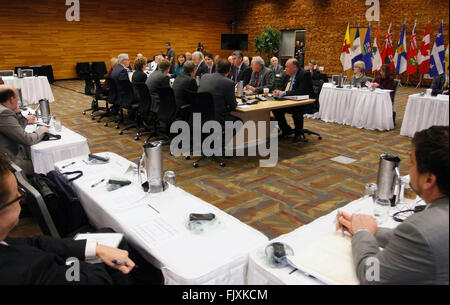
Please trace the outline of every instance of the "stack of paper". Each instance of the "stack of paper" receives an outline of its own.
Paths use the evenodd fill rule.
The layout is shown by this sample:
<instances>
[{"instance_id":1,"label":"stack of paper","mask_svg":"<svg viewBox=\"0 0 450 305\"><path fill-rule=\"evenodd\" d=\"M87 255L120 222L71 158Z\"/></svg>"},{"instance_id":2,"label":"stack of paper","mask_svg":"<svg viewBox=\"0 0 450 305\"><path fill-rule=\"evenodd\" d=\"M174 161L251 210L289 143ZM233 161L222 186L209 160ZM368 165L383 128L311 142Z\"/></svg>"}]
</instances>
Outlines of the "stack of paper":
<instances>
[{"instance_id":1,"label":"stack of paper","mask_svg":"<svg viewBox=\"0 0 450 305\"><path fill-rule=\"evenodd\" d=\"M301 95L297 96L288 96L284 97L285 99L294 100L305 100L309 99L309 95Z\"/></svg>"}]
</instances>

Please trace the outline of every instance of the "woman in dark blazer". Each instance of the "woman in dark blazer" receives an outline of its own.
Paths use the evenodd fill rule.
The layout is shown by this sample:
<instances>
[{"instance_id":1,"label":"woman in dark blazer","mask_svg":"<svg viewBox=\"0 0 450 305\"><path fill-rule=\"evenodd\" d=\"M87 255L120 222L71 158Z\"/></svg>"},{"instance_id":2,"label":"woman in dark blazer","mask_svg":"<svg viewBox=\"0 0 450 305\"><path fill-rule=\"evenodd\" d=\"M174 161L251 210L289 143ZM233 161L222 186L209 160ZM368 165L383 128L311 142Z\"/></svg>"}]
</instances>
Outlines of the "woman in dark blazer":
<instances>
[{"instance_id":1,"label":"woman in dark blazer","mask_svg":"<svg viewBox=\"0 0 450 305\"><path fill-rule=\"evenodd\" d=\"M147 75L144 71L147 65L147 58L143 57L137 57L134 63L134 68L135 70L132 76L132 84L139 83L144 83L147 79Z\"/></svg>"}]
</instances>

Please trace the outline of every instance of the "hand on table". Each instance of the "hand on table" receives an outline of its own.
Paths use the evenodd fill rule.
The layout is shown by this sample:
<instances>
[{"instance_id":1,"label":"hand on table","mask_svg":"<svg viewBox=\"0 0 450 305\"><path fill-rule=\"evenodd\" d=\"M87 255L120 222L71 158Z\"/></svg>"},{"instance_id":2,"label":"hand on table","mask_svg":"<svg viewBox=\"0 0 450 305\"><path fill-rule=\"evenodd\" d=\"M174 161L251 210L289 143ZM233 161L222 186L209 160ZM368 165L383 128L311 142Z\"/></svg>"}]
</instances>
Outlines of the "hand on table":
<instances>
[{"instance_id":1,"label":"hand on table","mask_svg":"<svg viewBox=\"0 0 450 305\"><path fill-rule=\"evenodd\" d=\"M96 255L107 265L122 272L124 274L128 274L135 267L135 263L128 257L128 251L120 249L108 247L97 243L96 251ZM115 264L122 261L123 265Z\"/></svg>"},{"instance_id":2,"label":"hand on table","mask_svg":"<svg viewBox=\"0 0 450 305\"><path fill-rule=\"evenodd\" d=\"M255 88L249 85L248 85L244 87L244 90L248 91L252 91L253 93L257 90Z\"/></svg>"},{"instance_id":3,"label":"hand on table","mask_svg":"<svg viewBox=\"0 0 450 305\"><path fill-rule=\"evenodd\" d=\"M42 130L44 132L48 133L49 132L49 128L45 127L46 126L42 126L37 130Z\"/></svg>"},{"instance_id":4,"label":"hand on table","mask_svg":"<svg viewBox=\"0 0 450 305\"><path fill-rule=\"evenodd\" d=\"M280 96L285 94L285 92L278 90L274 90L273 93L274 96L280 97Z\"/></svg>"},{"instance_id":5,"label":"hand on table","mask_svg":"<svg viewBox=\"0 0 450 305\"><path fill-rule=\"evenodd\" d=\"M30 124L35 124L36 120L36 116L32 115L28 115L24 117L27 119L29 125Z\"/></svg>"},{"instance_id":6,"label":"hand on table","mask_svg":"<svg viewBox=\"0 0 450 305\"><path fill-rule=\"evenodd\" d=\"M340 217L339 216L338 222L336 226L336 230L340 230L340 225L342 225L345 231L349 232L353 236L358 230L362 229L366 229L372 233L372 234L376 234L378 227L376 219L372 215L350 214L343 211Z\"/></svg>"}]
</instances>

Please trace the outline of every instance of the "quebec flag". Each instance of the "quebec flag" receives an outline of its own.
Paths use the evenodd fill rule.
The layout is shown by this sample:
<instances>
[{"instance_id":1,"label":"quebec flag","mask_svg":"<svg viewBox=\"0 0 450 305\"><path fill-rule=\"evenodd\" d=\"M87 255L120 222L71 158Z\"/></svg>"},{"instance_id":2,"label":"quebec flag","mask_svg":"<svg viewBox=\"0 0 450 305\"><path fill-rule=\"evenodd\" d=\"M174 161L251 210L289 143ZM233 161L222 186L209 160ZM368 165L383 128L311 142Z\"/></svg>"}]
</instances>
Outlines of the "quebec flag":
<instances>
[{"instance_id":1,"label":"quebec flag","mask_svg":"<svg viewBox=\"0 0 450 305\"><path fill-rule=\"evenodd\" d=\"M433 47L431 56L430 61L430 71L429 73L431 77L433 77L444 73L445 63L445 51L443 33L443 22L441 22L440 28Z\"/></svg>"}]
</instances>

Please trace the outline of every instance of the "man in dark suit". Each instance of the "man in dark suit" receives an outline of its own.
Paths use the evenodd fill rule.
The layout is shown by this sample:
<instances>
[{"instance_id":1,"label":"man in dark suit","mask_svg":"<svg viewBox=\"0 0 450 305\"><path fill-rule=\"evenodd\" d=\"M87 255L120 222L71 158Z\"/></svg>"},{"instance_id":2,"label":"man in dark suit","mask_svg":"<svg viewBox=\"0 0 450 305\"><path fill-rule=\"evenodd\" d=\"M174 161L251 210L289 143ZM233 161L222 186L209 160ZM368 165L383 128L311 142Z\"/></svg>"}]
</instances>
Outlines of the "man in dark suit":
<instances>
[{"instance_id":1,"label":"man in dark suit","mask_svg":"<svg viewBox=\"0 0 450 305\"><path fill-rule=\"evenodd\" d=\"M308 95L311 97L314 95L312 79L310 73L299 66L299 63L297 59L291 58L286 63L285 76L282 83L282 87L285 90L276 90L273 92L274 96L278 97L302 95ZM287 108L285 108L273 111L275 117L282 132L281 137L286 137L295 132L295 135L293 139L294 142L299 142L303 129L303 115L314 111L311 103L307 105ZM292 114L295 126L295 131L287 124L285 116L286 112Z\"/></svg>"},{"instance_id":2,"label":"man in dark suit","mask_svg":"<svg viewBox=\"0 0 450 305\"><path fill-rule=\"evenodd\" d=\"M263 93L263 89L268 88L270 92L274 89L275 81L275 76L274 72L270 69L265 67L263 59L259 56L254 56L251 63L252 72L251 79L249 83L245 88L245 90L251 91L254 93L259 94Z\"/></svg>"},{"instance_id":3,"label":"man in dark suit","mask_svg":"<svg viewBox=\"0 0 450 305\"><path fill-rule=\"evenodd\" d=\"M251 77L252 71L250 67L248 66L243 62L244 58L243 53L240 51L234 51L232 55L234 65L230 75L232 80L236 84L240 82L241 81L243 81L243 85L244 87L249 84Z\"/></svg>"},{"instance_id":4,"label":"man in dark suit","mask_svg":"<svg viewBox=\"0 0 450 305\"><path fill-rule=\"evenodd\" d=\"M374 216L343 213L339 220L338 225L343 225L345 230L352 234L352 254L357 276L361 284L376 284L449 285L449 126L433 126L428 129L417 132L412 141L410 176L410 185L417 195L421 197L426 204L425 210L410 216L394 229L378 228L377 222ZM378 277L373 276L378 273Z\"/></svg>"},{"instance_id":5,"label":"man in dark suit","mask_svg":"<svg viewBox=\"0 0 450 305\"><path fill-rule=\"evenodd\" d=\"M184 109L189 105L189 101L186 99L186 95L185 90L189 90L197 93L198 87L196 82L193 77L195 72L195 64L191 61L187 61L184 65L184 74L178 76L175 80L173 85L173 89L177 107L179 111L180 116L187 119L189 113Z\"/></svg>"},{"instance_id":6,"label":"man in dark suit","mask_svg":"<svg viewBox=\"0 0 450 305\"><path fill-rule=\"evenodd\" d=\"M214 100L215 110L215 120L224 125L226 121L236 121L240 119L230 114L230 112L236 108L237 104L235 96L235 86L233 81L227 78L230 72L231 64L225 59L219 59L217 66L217 72L213 74L207 74L202 77L198 90L198 92L208 92L212 94Z\"/></svg>"},{"instance_id":7,"label":"man in dark suit","mask_svg":"<svg viewBox=\"0 0 450 305\"><path fill-rule=\"evenodd\" d=\"M116 103L113 107L113 112L118 112L118 105L116 104L123 105L129 103L128 99L131 98L130 95L131 81L128 72L128 68L130 64L130 60L127 54L120 54L118 57L119 64L114 68L111 74L111 78L114 82L116 86L117 90L117 98Z\"/></svg>"},{"instance_id":8,"label":"man in dark suit","mask_svg":"<svg viewBox=\"0 0 450 305\"><path fill-rule=\"evenodd\" d=\"M205 63L208 68L208 74L215 73L216 68L216 64L214 62L214 57L213 55L209 53L204 53Z\"/></svg>"},{"instance_id":9,"label":"man in dark suit","mask_svg":"<svg viewBox=\"0 0 450 305\"><path fill-rule=\"evenodd\" d=\"M202 53L198 51L197 51L192 54L192 58L194 63L196 67L194 76L197 77L197 76L201 77L205 74L208 74L209 72L208 68L204 61L204 57Z\"/></svg>"},{"instance_id":10,"label":"man in dark suit","mask_svg":"<svg viewBox=\"0 0 450 305\"><path fill-rule=\"evenodd\" d=\"M432 90L432 96L436 96L439 94L444 94L448 95L449 93L449 67L447 67L446 73L444 73L434 78L431 88Z\"/></svg>"},{"instance_id":11,"label":"man in dark suit","mask_svg":"<svg viewBox=\"0 0 450 305\"><path fill-rule=\"evenodd\" d=\"M146 83L149 89L152 99L152 104L150 108L151 112L157 113L159 109L159 105L160 101L158 91L158 89L166 88L170 88L170 75L169 73L171 65L169 61L164 59L159 63L158 70L154 72L147 78Z\"/></svg>"}]
</instances>

